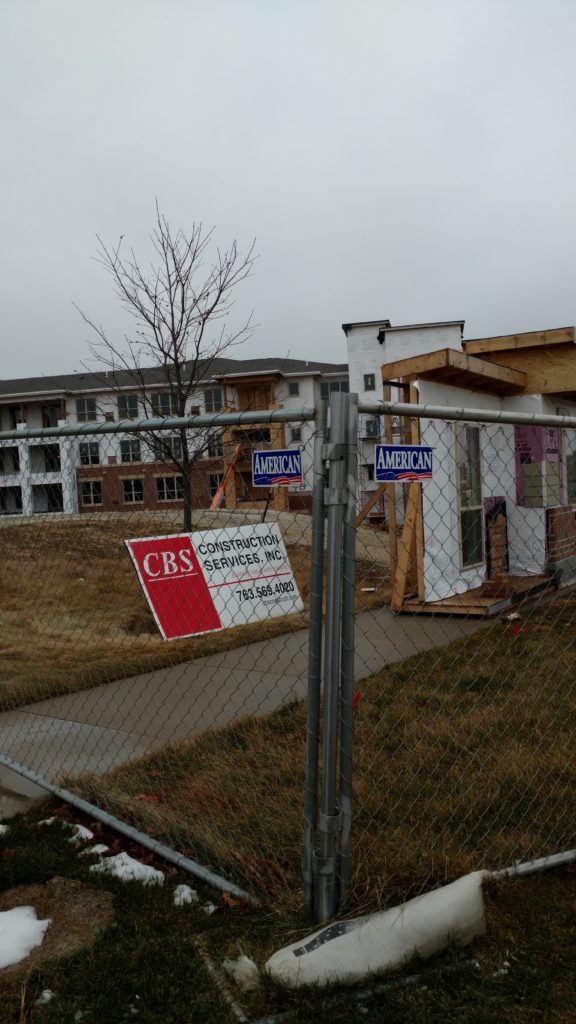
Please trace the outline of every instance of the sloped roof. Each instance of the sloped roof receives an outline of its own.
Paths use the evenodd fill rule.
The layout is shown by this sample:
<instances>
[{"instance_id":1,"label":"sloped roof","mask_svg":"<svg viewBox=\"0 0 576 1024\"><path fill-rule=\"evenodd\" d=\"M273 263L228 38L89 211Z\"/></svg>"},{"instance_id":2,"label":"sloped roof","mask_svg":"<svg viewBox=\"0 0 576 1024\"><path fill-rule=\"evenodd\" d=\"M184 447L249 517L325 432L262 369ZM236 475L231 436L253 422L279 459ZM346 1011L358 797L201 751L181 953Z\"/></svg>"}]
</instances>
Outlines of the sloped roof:
<instances>
[{"instance_id":1,"label":"sloped roof","mask_svg":"<svg viewBox=\"0 0 576 1024\"><path fill-rule=\"evenodd\" d=\"M59 396L67 393L80 394L86 392L110 389L140 387L143 383L148 386L163 386L168 381L164 367L148 367L138 371L118 370L85 371L79 373L0 380L0 399L21 396ZM209 381L222 376L236 374L251 374L261 372L277 372L281 374L318 373L348 373L347 363L339 364L274 357L241 360L220 357L206 362L204 372L199 375L199 380Z\"/></svg>"}]
</instances>

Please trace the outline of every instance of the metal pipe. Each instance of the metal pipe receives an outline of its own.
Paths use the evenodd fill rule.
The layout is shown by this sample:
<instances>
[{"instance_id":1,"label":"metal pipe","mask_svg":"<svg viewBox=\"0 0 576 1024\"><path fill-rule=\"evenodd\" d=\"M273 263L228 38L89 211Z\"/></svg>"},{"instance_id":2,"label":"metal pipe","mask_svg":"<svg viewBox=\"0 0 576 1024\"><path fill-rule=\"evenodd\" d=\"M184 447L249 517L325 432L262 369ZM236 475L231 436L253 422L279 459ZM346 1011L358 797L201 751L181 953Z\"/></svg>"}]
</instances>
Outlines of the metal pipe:
<instances>
[{"instance_id":1,"label":"metal pipe","mask_svg":"<svg viewBox=\"0 0 576 1024\"><path fill-rule=\"evenodd\" d=\"M330 398L330 423L327 453L329 464L329 480L325 495L327 510L327 544L329 555L326 577L326 617L324 650L322 777L319 819L319 850L314 861L318 877L318 902L316 910L317 922L322 923L332 918L337 908L336 887L335 836L339 828L339 816L336 804L336 793L338 746L338 702L340 675L340 628L342 577L342 527L346 497L344 491L344 454L347 434L349 394L335 393Z\"/></svg>"},{"instance_id":2,"label":"metal pipe","mask_svg":"<svg viewBox=\"0 0 576 1024\"><path fill-rule=\"evenodd\" d=\"M502 869L490 872L491 879L506 879L527 876L555 868L576 863L576 849L564 852L555 854L525 862Z\"/></svg>"},{"instance_id":3,"label":"metal pipe","mask_svg":"<svg viewBox=\"0 0 576 1024\"><path fill-rule=\"evenodd\" d=\"M340 790L339 803L342 816L339 855L339 912L344 908L348 889L350 870L350 839L352 816L353 730L353 708L355 633L355 583L356 513L358 433L358 408L357 395L350 395L346 452L346 494L347 502L344 515L343 534L343 557L341 659L340 728Z\"/></svg>"},{"instance_id":4,"label":"metal pipe","mask_svg":"<svg viewBox=\"0 0 576 1024\"><path fill-rule=\"evenodd\" d=\"M129 825L100 808L69 791L48 781L38 773L0 754L0 765L8 768L79 810L148 849L163 859L215 888L228 893L255 906L259 906L259 901L239 887L187 857Z\"/></svg>"},{"instance_id":5,"label":"metal pipe","mask_svg":"<svg viewBox=\"0 0 576 1024\"><path fill-rule=\"evenodd\" d=\"M158 418L135 421L130 420L93 422L80 424L67 424L60 427L12 429L0 432L0 442L4 440L23 440L31 438L52 438L101 434L153 432L164 429L170 430L199 427L240 426L244 424L265 424L283 422L302 422L314 420L315 410L312 406L298 409L282 409L240 412L231 412L167 418Z\"/></svg>"},{"instance_id":6,"label":"metal pipe","mask_svg":"<svg viewBox=\"0 0 576 1024\"><path fill-rule=\"evenodd\" d=\"M576 417L572 416L537 414L462 407L455 407L440 405L384 402L359 403L359 412L366 413L459 421L499 423L539 426L554 426L568 428L576 428Z\"/></svg>"},{"instance_id":7,"label":"metal pipe","mask_svg":"<svg viewBox=\"0 0 576 1024\"><path fill-rule=\"evenodd\" d=\"M313 497L311 531L311 554L309 608L309 636L306 751L304 800L304 837L303 870L304 901L308 910L312 912L314 901L314 886L313 859L316 842L320 705L322 653L323 596L324 576L324 507L325 465L323 450L326 438L327 406L326 401L318 401L316 408L313 460Z\"/></svg>"}]
</instances>

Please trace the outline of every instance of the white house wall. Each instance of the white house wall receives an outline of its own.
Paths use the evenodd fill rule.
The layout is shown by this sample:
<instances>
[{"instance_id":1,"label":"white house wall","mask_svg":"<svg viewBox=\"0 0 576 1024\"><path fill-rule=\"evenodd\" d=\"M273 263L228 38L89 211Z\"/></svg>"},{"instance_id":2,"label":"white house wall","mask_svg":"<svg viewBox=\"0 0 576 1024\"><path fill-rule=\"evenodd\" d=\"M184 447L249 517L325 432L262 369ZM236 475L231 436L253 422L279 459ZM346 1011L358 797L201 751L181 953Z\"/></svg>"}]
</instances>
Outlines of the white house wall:
<instances>
[{"instance_id":1,"label":"white house wall","mask_svg":"<svg viewBox=\"0 0 576 1024\"><path fill-rule=\"evenodd\" d=\"M423 483L424 563L425 600L432 601L466 591L480 585L485 580L485 565L462 569L460 556L458 499L456 488L456 470L454 428L453 422L438 420L421 420L421 440L434 448L434 478ZM510 572L514 575L541 574L546 566L546 509L516 506L515 436L513 424L483 424L481 428L481 452L482 498L501 497L506 498ZM524 412L552 412L542 408L541 396L519 396L502 400L495 397L428 381L421 381L418 386L420 403L448 406Z\"/></svg>"},{"instance_id":2,"label":"white house wall","mask_svg":"<svg viewBox=\"0 0 576 1024\"><path fill-rule=\"evenodd\" d=\"M397 329L384 329L386 338L382 344L378 340L379 326L364 326L354 327L349 330L347 337L350 391L358 393L360 402L382 400L382 388L381 367L385 364L398 360L446 348L462 350L460 325L434 325ZM374 374L376 379L376 391L365 391L364 376L368 374Z\"/></svg>"}]
</instances>

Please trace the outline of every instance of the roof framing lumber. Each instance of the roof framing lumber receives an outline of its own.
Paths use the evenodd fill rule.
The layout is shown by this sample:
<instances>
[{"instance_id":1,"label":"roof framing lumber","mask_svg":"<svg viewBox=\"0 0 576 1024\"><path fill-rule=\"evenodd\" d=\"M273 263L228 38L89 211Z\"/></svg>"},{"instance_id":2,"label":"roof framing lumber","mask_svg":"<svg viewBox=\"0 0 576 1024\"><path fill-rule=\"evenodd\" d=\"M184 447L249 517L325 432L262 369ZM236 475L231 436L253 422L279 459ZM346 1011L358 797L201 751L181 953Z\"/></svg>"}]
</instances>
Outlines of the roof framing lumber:
<instances>
[{"instance_id":1,"label":"roof framing lumber","mask_svg":"<svg viewBox=\"0 0 576 1024\"><path fill-rule=\"evenodd\" d=\"M382 366L382 378L388 380L395 378L430 379L460 387L503 395L515 394L524 391L527 383L527 376L525 372L474 357L454 349L444 349L403 359Z\"/></svg>"},{"instance_id":2,"label":"roof framing lumber","mask_svg":"<svg viewBox=\"0 0 576 1024\"><path fill-rule=\"evenodd\" d=\"M508 351L512 349L518 349L570 343L574 344L575 336L575 327L570 327L561 328L535 332L531 332L474 339L462 342L465 352L469 355L494 352Z\"/></svg>"}]
</instances>

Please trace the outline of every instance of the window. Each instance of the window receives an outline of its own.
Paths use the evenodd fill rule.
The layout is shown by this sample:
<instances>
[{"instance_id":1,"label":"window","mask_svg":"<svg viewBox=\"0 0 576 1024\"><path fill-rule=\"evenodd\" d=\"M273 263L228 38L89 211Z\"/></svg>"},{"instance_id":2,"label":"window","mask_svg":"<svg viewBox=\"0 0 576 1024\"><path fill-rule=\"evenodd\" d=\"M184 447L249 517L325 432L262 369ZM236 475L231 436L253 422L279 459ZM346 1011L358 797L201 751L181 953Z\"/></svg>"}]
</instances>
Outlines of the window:
<instances>
[{"instance_id":1,"label":"window","mask_svg":"<svg viewBox=\"0 0 576 1024\"><path fill-rule=\"evenodd\" d=\"M99 442L79 442L79 459L81 465L97 465L100 463Z\"/></svg>"},{"instance_id":2,"label":"window","mask_svg":"<svg viewBox=\"0 0 576 1024\"><path fill-rule=\"evenodd\" d=\"M369 464L366 468L368 481L374 481L374 478L375 468L373 464Z\"/></svg>"},{"instance_id":3,"label":"window","mask_svg":"<svg viewBox=\"0 0 576 1024\"><path fill-rule=\"evenodd\" d=\"M211 435L208 441L207 454L209 458L223 458L223 451L222 434L217 434Z\"/></svg>"},{"instance_id":4,"label":"window","mask_svg":"<svg viewBox=\"0 0 576 1024\"><path fill-rule=\"evenodd\" d=\"M83 506L90 506L101 505L102 501L102 484L100 480L85 480L81 482L81 501Z\"/></svg>"},{"instance_id":5,"label":"window","mask_svg":"<svg viewBox=\"0 0 576 1024\"><path fill-rule=\"evenodd\" d=\"M124 463L141 462L141 443L139 439L131 439L129 440L121 440L120 445L120 452L121 462Z\"/></svg>"},{"instance_id":6,"label":"window","mask_svg":"<svg viewBox=\"0 0 576 1024\"><path fill-rule=\"evenodd\" d=\"M182 459L182 446L181 439L178 435L170 434L166 434L154 440L154 456L156 461L163 462L177 461Z\"/></svg>"},{"instance_id":7,"label":"window","mask_svg":"<svg viewBox=\"0 0 576 1024\"><path fill-rule=\"evenodd\" d=\"M60 444L49 444L44 446L43 445L44 457L45 472L59 472L61 468L60 451Z\"/></svg>"},{"instance_id":8,"label":"window","mask_svg":"<svg viewBox=\"0 0 576 1024\"><path fill-rule=\"evenodd\" d=\"M19 452L17 447L7 447L0 450L0 473L7 474L15 473L19 472L20 467L19 458Z\"/></svg>"},{"instance_id":9,"label":"window","mask_svg":"<svg viewBox=\"0 0 576 1024\"><path fill-rule=\"evenodd\" d=\"M93 398L80 398L76 400L76 410L78 422L87 422L96 420L96 400Z\"/></svg>"},{"instance_id":10,"label":"window","mask_svg":"<svg viewBox=\"0 0 576 1024\"><path fill-rule=\"evenodd\" d=\"M481 483L480 428L459 423L455 428L456 448L457 491L458 498L460 533L461 562L463 568L481 564L484 558L483 513Z\"/></svg>"},{"instance_id":11,"label":"window","mask_svg":"<svg viewBox=\"0 0 576 1024\"><path fill-rule=\"evenodd\" d=\"M321 395L322 399L328 399L330 394L339 392L348 393L349 389L349 385L348 381L333 381L329 382L323 381L321 384Z\"/></svg>"},{"instance_id":12,"label":"window","mask_svg":"<svg viewBox=\"0 0 576 1024\"><path fill-rule=\"evenodd\" d=\"M42 427L48 428L57 426L59 413L59 407L52 405L42 405Z\"/></svg>"},{"instance_id":13,"label":"window","mask_svg":"<svg viewBox=\"0 0 576 1024\"><path fill-rule=\"evenodd\" d=\"M182 476L156 477L156 492L158 501L178 501L183 499L183 483Z\"/></svg>"},{"instance_id":14,"label":"window","mask_svg":"<svg viewBox=\"0 0 576 1024\"><path fill-rule=\"evenodd\" d=\"M381 430L379 417L373 417L366 420L365 431L366 429L366 437L373 438L380 437Z\"/></svg>"},{"instance_id":15,"label":"window","mask_svg":"<svg viewBox=\"0 0 576 1024\"><path fill-rule=\"evenodd\" d=\"M222 474L212 474L212 473L208 475L208 486L210 498L213 499L215 496L222 482L223 478Z\"/></svg>"},{"instance_id":16,"label":"window","mask_svg":"<svg viewBox=\"0 0 576 1024\"><path fill-rule=\"evenodd\" d=\"M152 395L151 402L153 416L157 418L166 418L178 415L176 397L169 392L162 392L157 394Z\"/></svg>"},{"instance_id":17,"label":"window","mask_svg":"<svg viewBox=\"0 0 576 1024\"><path fill-rule=\"evenodd\" d=\"M299 397L300 393L300 386L298 381L290 381L288 387L288 392L290 397Z\"/></svg>"},{"instance_id":18,"label":"window","mask_svg":"<svg viewBox=\"0 0 576 1024\"><path fill-rule=\"evenodd\" d=\"M123 499L124 503L142 503L144 499L144 481L140 478L132 478L122 480L123 494Z\"/></svg>"},{"instance_id":19,"label":"window","mask_svg":"<svg viewBox=\"0 0 576 1024\"><path fill-rule=\"evenodd\" d=\"M291 431L291 442L300 442L302 439L302 430L301 426L292 426Z\"/></svg>"},{"instance_id":20,"label":"window","mask_svg":"<svg viewBox=\"0 0 576 1024\"><path fill-rule=\"evenodd\" d=\"M139 414L138 407L138 398L134 395L118 395L118 416L120 420L137 419Z\"/></svg>"},{"instance_id":21,"label":"window","mask_svg":"<svg viewBox=\"0 0 576 1024\"><path fill-rule=\"evenodd\" d=\"M370 373L368 374L364 374L363 381L363 386L365 391L373 391L376 389L375 378L375 374Z\"/></svg>"},{"instance_id":22,"label":"window","mask_svg":"<svg viewBox=\"0 0 576 1024\"><path fill-rule=\"evenodd\" d=\"M205 407L207 413L219 412L222 408L222 387L213 387L211 388L207 388L204 393Z\"/></svg>"}]
</instances>

